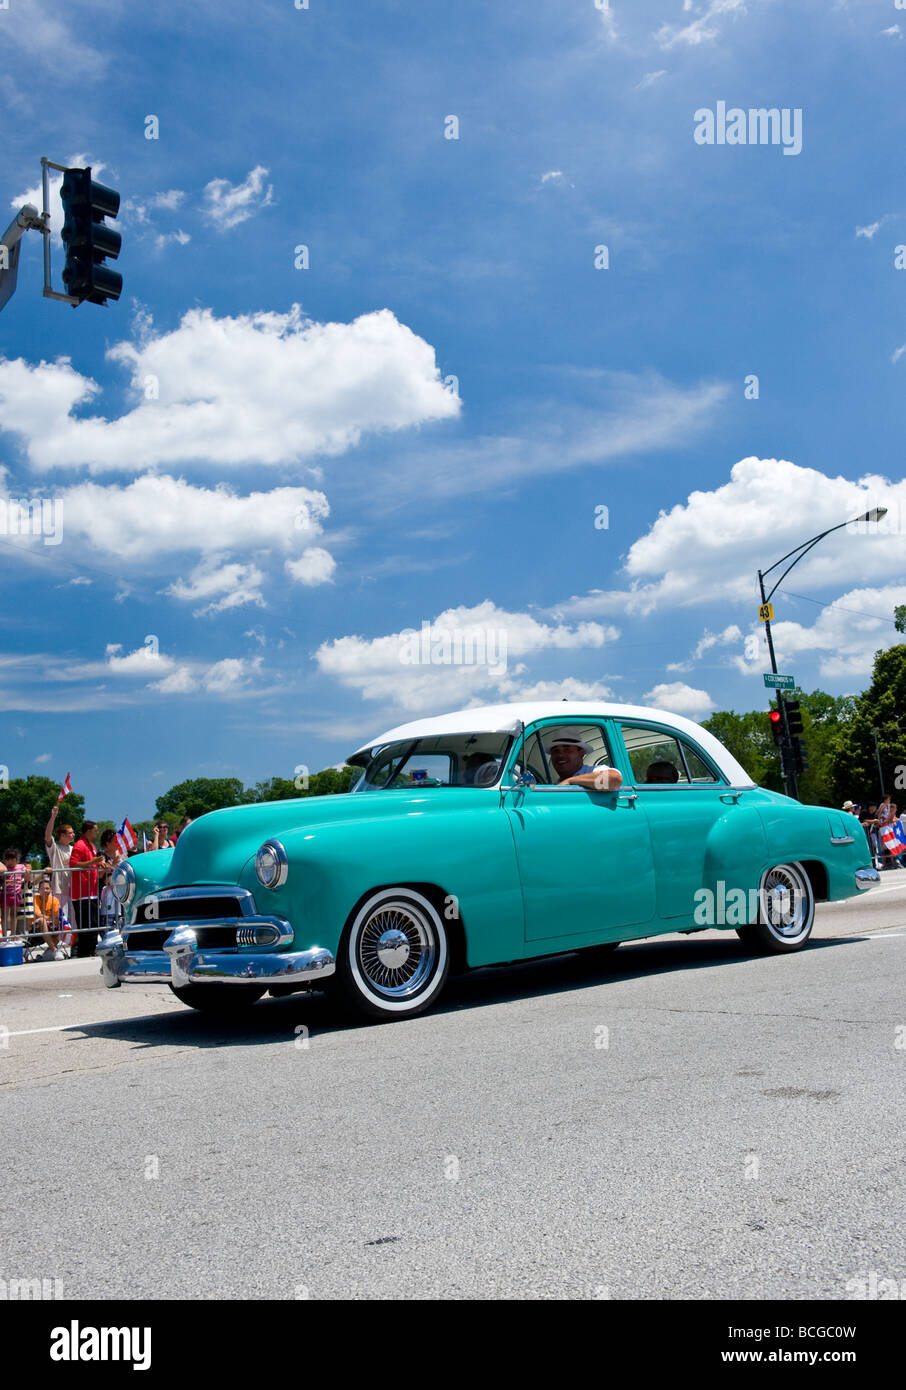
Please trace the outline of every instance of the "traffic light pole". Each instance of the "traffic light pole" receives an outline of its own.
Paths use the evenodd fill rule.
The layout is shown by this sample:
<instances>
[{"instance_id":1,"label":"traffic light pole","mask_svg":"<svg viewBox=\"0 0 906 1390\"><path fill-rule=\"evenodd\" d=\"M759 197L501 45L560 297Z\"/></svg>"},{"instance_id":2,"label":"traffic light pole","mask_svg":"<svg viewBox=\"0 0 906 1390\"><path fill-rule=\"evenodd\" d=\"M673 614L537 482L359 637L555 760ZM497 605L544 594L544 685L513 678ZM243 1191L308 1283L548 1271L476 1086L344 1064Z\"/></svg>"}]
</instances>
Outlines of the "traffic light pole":
<instances>
[{"instance_id":1,"label":"traffic light pole","mask_svg":"<svg viewBox=\"0 0 906 1390\"><path fill-rule=\"evenodd\" d=\"M789 794L795 799L799 800L798 785L795 769L792 765L792 739L789 728L786 706L779 688L775 694L782 720L784 744L789 751L790 765L788 771L785 765L786 760L781 756L781 770L782 778ZM773 675L777 675L778 671L771 630L770 619L765 618L764 623ZM762 607L767 607L763 574L759 569L758 574Z\"/></svg>"},{"instance_id":2,"label":"traffic light pole","mask_svg":"<svg viewBox=\"0 0 906 1390\"><path fill-rule=\"evenodd\" d=\"M78 298L53 290L51 282L51 254L50 241L49 182L48 169L54 169L66 173L67 167L42 157L43 222L44 240L44 284L43 293L45 297L76 305L81 302Z\"/></svg>"},{"instance_id":3,"label":"traffic light pole","mask_svg":"<svg viewBox=\"0 0 906 1390\"><path fill-rule=\"evenodd\" d=\"M43 231L44 224L38 211L32 204L26 204L20 210L0 239L0 306L1 310L15 291L17 282L19 249L19 244L25 232L30 229Z\"/></svg>"}]
</instances>

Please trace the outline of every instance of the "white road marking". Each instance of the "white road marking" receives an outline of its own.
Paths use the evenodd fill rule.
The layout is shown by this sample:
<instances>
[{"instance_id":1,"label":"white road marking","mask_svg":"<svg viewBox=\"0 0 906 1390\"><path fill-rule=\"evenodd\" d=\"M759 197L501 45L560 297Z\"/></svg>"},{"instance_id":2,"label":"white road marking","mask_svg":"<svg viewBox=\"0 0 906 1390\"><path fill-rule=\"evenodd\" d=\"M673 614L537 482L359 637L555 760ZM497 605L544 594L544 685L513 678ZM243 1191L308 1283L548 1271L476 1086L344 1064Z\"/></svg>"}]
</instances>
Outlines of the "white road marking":
<instances>
[{"instance_id":1,"label":"white road marking","mask_svg":"<svg viewBox=\"0 0 906 1390\"><path fill-rule=\"evenodd\" d=\"M74 1029L99 1027L117 1024L150 1021L167 1017L169 1014L156 1014L136 1017L132 1016L120 1019L101 1020L87 1023L73 1023L62 1025L56 1025L34 1029L11 1031L6 1036L11 1037L37 1034Z\"/></svg>"}]
</instances>

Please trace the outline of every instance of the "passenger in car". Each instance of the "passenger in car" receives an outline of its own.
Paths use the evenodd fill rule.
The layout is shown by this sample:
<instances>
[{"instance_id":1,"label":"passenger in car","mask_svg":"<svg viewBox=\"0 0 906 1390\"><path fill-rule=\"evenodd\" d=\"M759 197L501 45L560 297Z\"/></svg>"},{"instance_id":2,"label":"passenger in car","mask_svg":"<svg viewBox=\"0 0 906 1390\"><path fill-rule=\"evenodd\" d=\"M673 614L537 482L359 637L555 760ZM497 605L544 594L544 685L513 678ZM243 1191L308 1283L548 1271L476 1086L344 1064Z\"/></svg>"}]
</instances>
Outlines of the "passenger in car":
<instances>
[{"instance_id":1,"label":"passenger in car","mask_svg":"<svg viewBox=\"0 0 906 1390\"><path fill-rule=\"evenodd\" d=\"M649 784L654 783L677 783L679 779L679 771L675 764L669 761L657 761L650 764L647 770L645 781Z\"/></svg>"},{"instance_id":2,"label":"passenger in car","mask_svg":"<svg viewBox=\"0 0 906 1390\"><path fill-rule=\"evenodd\" d=\"M476 752L466 756L463 762L463 769L460 779L462 785L490 786L497 780L498 759L491 754Z\"/></svg>"},{"instance_id":3,"label":"passenger in car","mask_svg":"<svg viewBox=\"0 0 906 1390\"><path fill-rule=\"evenodd\" d=\"M622 777L618 770L605 766L594 767L584 762L584 756L592 751L590 746L582 740L577 731L562 730L545 745L554 772L559 779L559 785L577 785L591 790L606 791L617 790L622 784Z\"/></svg>"}]
</instances>

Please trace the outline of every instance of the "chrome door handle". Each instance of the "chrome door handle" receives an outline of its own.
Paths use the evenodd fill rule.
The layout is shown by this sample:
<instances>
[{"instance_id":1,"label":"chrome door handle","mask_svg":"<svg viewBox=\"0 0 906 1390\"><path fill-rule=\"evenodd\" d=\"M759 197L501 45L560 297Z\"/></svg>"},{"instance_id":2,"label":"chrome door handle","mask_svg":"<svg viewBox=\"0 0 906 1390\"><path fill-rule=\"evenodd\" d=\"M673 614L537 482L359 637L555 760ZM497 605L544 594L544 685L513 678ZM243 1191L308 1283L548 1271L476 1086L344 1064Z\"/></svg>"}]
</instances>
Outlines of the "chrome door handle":
<instances>
[{"instance_id":1,"label":"chrome door handle","mask_svg":"<svg viewBox=\"0 0 906 1390\"><path fill-rule=\"evenodd\" d=\"M618 802L624 800L631 805L637 801L638 797L634 792L630 794L623 794L618 797Z\"/></svg>"},{"instance_id":2,"label":"chrome door handle","mask_svg":"<svg viewBox=\"0 0 906 1390\"><path fill-rule=\"evenodd\" d=\"M739 792L729 792L720 795L721 801L731 804L738 804L741 793Z\"/></svg>"}]
</instances>

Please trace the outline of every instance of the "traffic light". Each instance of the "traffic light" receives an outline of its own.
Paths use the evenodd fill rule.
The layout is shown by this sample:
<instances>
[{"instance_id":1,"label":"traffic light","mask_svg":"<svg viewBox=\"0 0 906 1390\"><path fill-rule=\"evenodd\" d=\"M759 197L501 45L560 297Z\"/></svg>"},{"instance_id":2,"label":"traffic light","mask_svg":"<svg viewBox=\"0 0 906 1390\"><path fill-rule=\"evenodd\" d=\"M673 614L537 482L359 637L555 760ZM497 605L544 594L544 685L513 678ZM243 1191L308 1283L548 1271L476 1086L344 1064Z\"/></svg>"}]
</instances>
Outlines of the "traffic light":
<instances>
[{"instance_id":1,"label":"traffic light","mask_svg":"<svg viewBox=\"0 0 906 1390\"><path fill-rule=\"evenodd\" d=\"M785 745L785 733L783 724L781 711L778 709L769 711L769 718L773 739L776 746L781 747Z\"/></svg>"},{"instance_id":2,"label":"traffic light","mask_svg":"<svg viewBox=\"0 0 906 1390\"><path fill-rule=\"evenodd\" d=\"M797 776L801 775L808 769L808 763L805 745L801 737L794 735L791 740L791 758L793 767Z\"/></svg>"},{"instance_id":3,"label":"traffic light","mask_svg":"<svg viewBox=\"0 0 906 1390\"><path fill-rule=\"evenodd\" d=\"M121 234L106 223L105 217L116 218L120 204L120 196L118 192L92 180L90 167L85 169L67 168L62 181L61 194L64 212L62 239L66 248L66 261L62 278L68 294L79 300L103 304L109 299L119 299L122 289L122 275L105 265L105 257L115 259L119 256L122 242Z\"/></svg>"},{"instance_id":4,"label":"traffic light","mask_svg":"<svg viewBox=\"0 0 906 1390\"><path fill-rule=\"evenodd\" d=\"M790 735L797 735L802 733L803 729L800 701L785 701L786 712L787 716L787 725Z\"/></svg>"}]
</instances>

